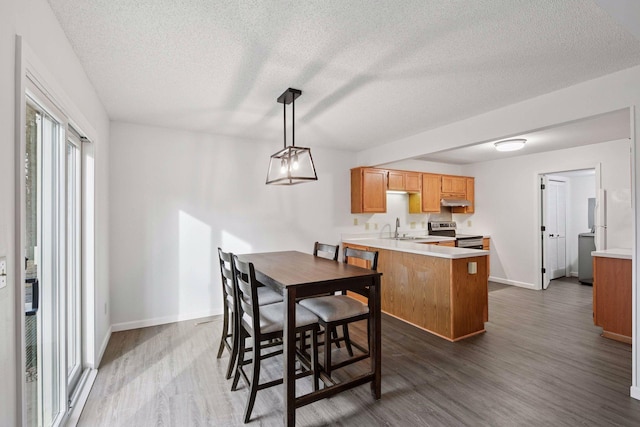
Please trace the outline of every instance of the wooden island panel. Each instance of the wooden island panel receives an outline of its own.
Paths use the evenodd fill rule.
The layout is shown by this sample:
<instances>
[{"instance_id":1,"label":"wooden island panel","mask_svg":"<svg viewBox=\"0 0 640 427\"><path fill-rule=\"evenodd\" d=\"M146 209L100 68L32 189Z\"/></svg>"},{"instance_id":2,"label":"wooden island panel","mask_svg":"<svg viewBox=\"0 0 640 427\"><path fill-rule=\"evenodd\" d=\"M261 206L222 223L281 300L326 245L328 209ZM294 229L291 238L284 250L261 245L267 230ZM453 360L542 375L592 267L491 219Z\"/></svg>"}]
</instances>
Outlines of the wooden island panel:
<instances>
[{"instance_id":1,"label":"wooden island panel","mask_svg":"<svg viewBox=\"0 0 640 427\"><path fill-rule=\"evenodd\" d=\"M452 311L452 326L454 324L453 337L463 337L484 329L484 323L488 318L488 285L486 269L487 269L487 256L452 260L452 294L451 303L454 308ZM477 270L476 274L468 274L468 262L477 262Z\"/></svg>"},{"instance_id":2,"label":"wooden island panel","mask_svg":"<svg viewBox=\"0 0 640 427\"><path fill-rule=\"evenodd\" d=\"M484 323L487 295L486 256L460 259L441 258L397 251L377 249L379 253L378 264L378 271L382 273L381 299L382 310L386 313L451 341L455 341L484 331ZM477 274L468 274L467 262L476 262L478 266Z\"/></svg>"}]
</instances>

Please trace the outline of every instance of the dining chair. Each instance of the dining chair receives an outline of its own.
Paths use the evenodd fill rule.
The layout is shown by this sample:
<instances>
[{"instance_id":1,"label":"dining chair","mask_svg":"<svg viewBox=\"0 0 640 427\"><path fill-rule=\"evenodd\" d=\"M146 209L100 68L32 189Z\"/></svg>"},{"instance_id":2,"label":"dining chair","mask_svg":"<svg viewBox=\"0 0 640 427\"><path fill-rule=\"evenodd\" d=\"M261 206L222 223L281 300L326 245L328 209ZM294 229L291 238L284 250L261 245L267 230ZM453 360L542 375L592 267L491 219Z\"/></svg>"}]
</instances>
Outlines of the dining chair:
<instances>
[{"instance_id":1,"label":"dining chair","mask_svg":"<svg viewBox=\"0 0 640 427\"><path fill-rule=\"evenodd\" d=\"M258 294L259 284L255 276L254 264L241 261L238 257L234 255L234 265L236 277L235 284L236 298L238 302L238 316L239 357L232 386L232 391L236 391L240 376L250 390L244 413L244 422L249 423L257 392L256 391L284 383L282 378L260 384L260 373L262 360L281 354L282 350L262 353L265 347L260 343L283 339L285 301L266 305L258 305ZM301 367L306 369L296 374L296 379L313 375L313 390L319 390L319 374L317 350L318 317L297 303L296 308L296 333L304 336L307 332L311 331L312 349L309 361L301 351L296 351ZM252 373L251 378L246 374L243 367L252 363ZM251 350L246 348L246 338L252 338ZM248 352L252 353L250 360L245 357Z\"/></svg>"},{"instance_id":2,"label":"dining chair","mask_svg":"<svg viewBox=\"0 0 640 427\"><path fill-rule=\"evenodd\" d=\"M223 324L221 337L217 355L218 360L222 356L225 346L230 354L226 375L227 380L231 377L238 355L239 347L239 343L236 338L238 335L238 322L236 318L236 313L238 312L234 282L235 278L235 268L233 264L233 254L229 252L225 252L220 247L218 249L223 295ZM261 286L258 289L258 298L259 304L269 304L279 302L283 300L281 295L267 287Z\"/></svg>"},{"instance_id":3,"label":"dining chair","mask_svg":"<svg viewBox=\"0 0 640 427\"><path fill-rule=\"evenodd\" d=\"M348 324L362 320L369 320L369 306L343 293L342 295L334 295L303 299L300 304L318 316L320 324L325 331L324 348L324 371L330 375L332 371L363 359L369 357L369 339L367 339L367 348L351 342L348 330ZM354 249L347 247L344 251L344 263L349 263L349 258L356 258L369 262L371 270L377 271L378 252ZM332 365L331 357L331 344L343 341L350 358ZM333 334L326 333L342 325L343 337L337 337ZM352 346L357 348L364 353L354 357ZM368 299L368 288L357 292ZM369 336L369 328L367 323L367 336Z\"/></svg>"},{"instance_id":4,"label":"dining chair","mask_svg":"<svg viewBox=\"0 0 640 427\"><path fill-rule=\"evenodd\" d=\"M334 261L338 261L339 245L332 245L328 244L320 243L316 241L314 245L313 256L322 256L326 258L331 259Z\"/></svg>"}]
</instances>

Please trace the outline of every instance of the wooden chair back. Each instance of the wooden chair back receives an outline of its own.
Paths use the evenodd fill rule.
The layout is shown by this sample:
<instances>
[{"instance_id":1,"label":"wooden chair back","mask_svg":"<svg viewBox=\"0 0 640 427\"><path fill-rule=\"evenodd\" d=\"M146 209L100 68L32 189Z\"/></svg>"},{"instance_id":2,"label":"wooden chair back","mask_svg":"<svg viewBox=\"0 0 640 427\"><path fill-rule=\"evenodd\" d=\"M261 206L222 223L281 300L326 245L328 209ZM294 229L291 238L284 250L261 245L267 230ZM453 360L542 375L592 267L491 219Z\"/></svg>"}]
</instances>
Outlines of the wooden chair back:
<instances>
[{"instance_id":1,"label":"wooden chair back","mask_svg":"<svg viewBox=\"0 0 640 427\"><path fill-rule=\"evenodd\" d=\"M236 286L235 290L236 292L238 304L238 318L241 323L255 334L260 334L260 319L257 288L259 285L255 277L255 270L252 263L241 261L238 257L233 255L236 278L235 282ZM246 318L245 314L250 317L250 321Z\"/></svg>"},{"instance_id":2,"label":"wooden chair back","mask_svg":"<svg viewBox=\"0 0 640 427\"><path fill-rule=\"evenodd\" d=\"M372 270L377 271L378 251L369 251L356 249L348 247L344 247L344 263L348 263L349 258L355 258L367 261L370 263L368 267Z\"/></svg>"},{"instance_id":3,"label":"wooden chair back","mask_svg":"<svg viewBox=\"0 0 640 427\"><path fill-rule=\"evenodd\" d=\"M218 248L220 267L223 292L223 301L225 305L231 304L230 308L235 312L235 295L236 295L234 283L235 278L234 276L233 253L227 253Z\"/></svg>"},{"instance_id":4,"label":"wooden chair back","mask_svg":"<svg viewBox=\"0 0 640 427\"><path fill-rule=\"evenodd\" d=\"M323 257L337 261L338 259L339 245L332 245L328 244L320 243L316 241L314 245L313 256L320 256L317 254L321 253L328 254Z\"/></svg>"}]
</instances>

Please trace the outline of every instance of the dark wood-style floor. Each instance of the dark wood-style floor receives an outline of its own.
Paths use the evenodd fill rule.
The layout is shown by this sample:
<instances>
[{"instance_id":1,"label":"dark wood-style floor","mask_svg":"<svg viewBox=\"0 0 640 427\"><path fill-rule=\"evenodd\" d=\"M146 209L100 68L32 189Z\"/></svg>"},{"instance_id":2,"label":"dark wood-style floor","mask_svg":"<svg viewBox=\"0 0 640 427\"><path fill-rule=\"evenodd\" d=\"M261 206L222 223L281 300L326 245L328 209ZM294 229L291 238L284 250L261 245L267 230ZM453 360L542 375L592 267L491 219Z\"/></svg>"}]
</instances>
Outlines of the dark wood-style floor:
<instances>
[{"instance_id":1,"label":"dark wood-style floor","mask_svg":"<svg viewBox=\"0 0 640 427\"><path fill-rule=\"evenodd\" d=\"M556 281L544 292L494 284L489 287L490 320L486 325L487 333L456 343L451 343L387 316L383 318L383 365L382 400L373 402L367 385L301 408L297 412L298 425L379 426L573 426L640 425L640 402L628 397L631 378L631 346L599 337L601 330L592 324L591 288L569 281ZM247 392L245 387L233 393L224 377L228 355L215 359L221 323L219 317L212 322L197 325L192 321L116 333L112 335L96 380L80 420L82 426L240 426ZM281 386L258 392L251 425L268 426L283 425ZM264 379L280 375L279 357L269 360ZM353 331L356 339L362 338L362 328Z\"/></svg>"}]
</instances>

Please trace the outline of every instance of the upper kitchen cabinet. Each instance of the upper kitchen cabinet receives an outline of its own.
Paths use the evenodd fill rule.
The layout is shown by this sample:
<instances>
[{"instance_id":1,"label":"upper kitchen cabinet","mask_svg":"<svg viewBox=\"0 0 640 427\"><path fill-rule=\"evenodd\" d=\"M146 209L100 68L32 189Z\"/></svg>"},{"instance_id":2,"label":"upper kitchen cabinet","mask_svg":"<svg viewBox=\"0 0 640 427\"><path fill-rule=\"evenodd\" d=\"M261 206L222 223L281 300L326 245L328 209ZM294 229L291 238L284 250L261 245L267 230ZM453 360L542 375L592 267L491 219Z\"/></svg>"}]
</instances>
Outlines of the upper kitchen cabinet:
<instances>
[{"instance_id":1,"label":"upper kitchen cabinet","mask_svg":"<svg viewBox=\"0 0 640 427\"><path fill-rule=\"evenodd\" d=\"M467 187L466 177L459 176L455 176L443 175L441 182L441 191L442 197L449 198L464 198L466 194L466 185Z\"/></svg>"},{"instance_id":2,"label":"upper kitchen cabinet","mask_svg":"<svg viewBox=\"0 0 640 427\"><path fill-rule=\"evenodd\" d=\"M382 213L386 212L387 170L372 168L360 167L351 169L351 213Z\"/></svg>"},{"instance_id":3,"label":"upper kitchen cabinet","mask_svg":"<svg viewBox=\"0 0 640 427\"><path fill-rule=\"evenodd\" d=\"M421 189L421 185L420 173L416 172L389 170L388 173L388 190L395 191L402 191L419 193Z\"/></svg>"},{"instance_id":4,"label":"upper kitchen cabinet","mask_svg":"<svg viewBox=\"0 0 640 427\"><path fill-rule=\"evenodd\" d=\"M441 206L440 200L441 198L441 176L435 174L421 173L422 188L420 193L409 195L409 213L435 213L440 212Z\"/></svg>"},{"instance_id":5,"label":"upper kitchen cabinet","mask_svg":"<svg viewBox=\"0 0 640 427\"><path fill-rule=\"evenodd\" d=\"M470 205L466 207L453 207L452 210L453 213L475 213L475 192L474 194L475 179L472 177L456 177L459 178L464 178L465 184L464 198L470 202Z\"/></svg>"}]
</instances>

